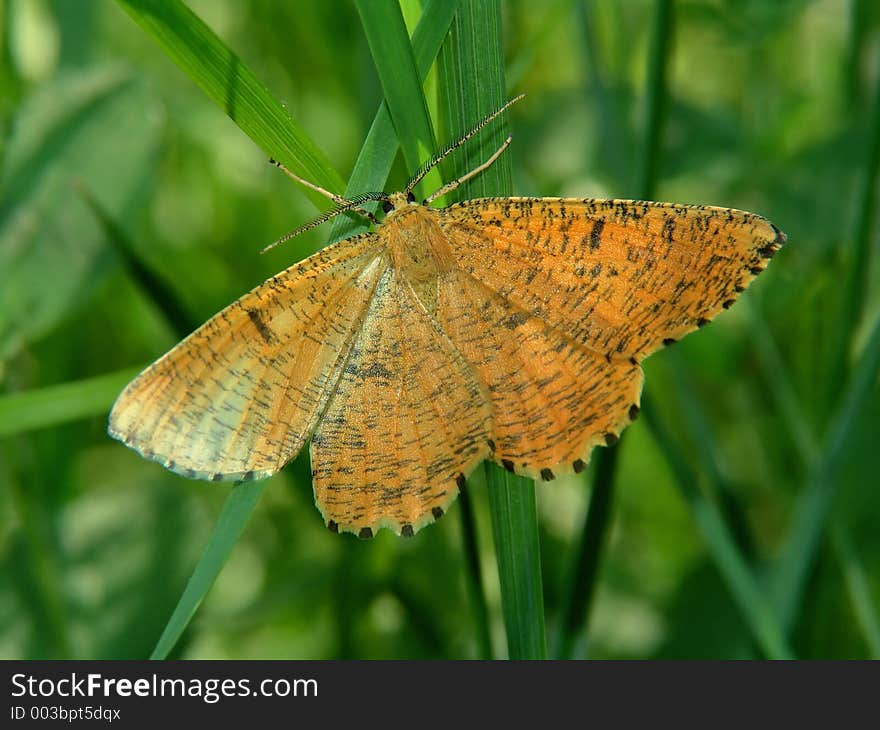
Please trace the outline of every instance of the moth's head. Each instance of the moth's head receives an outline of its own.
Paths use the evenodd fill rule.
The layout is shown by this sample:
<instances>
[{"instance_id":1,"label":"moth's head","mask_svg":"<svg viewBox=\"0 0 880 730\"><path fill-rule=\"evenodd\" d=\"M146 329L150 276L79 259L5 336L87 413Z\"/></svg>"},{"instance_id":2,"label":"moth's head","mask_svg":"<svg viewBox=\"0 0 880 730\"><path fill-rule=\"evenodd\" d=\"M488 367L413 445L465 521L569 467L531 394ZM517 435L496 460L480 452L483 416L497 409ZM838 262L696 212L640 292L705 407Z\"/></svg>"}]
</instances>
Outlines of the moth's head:
<instances>
[{"instance_id":1,"label":"moth's head","mask_svg":"<svg viewBox=\"0 0 880 730\"><path fill-rule=\"evenodd\" d=\"M387 194L387 196L381 203L381 207L384 213L388 214L411 206L418 205L415 195L410 191L405 191Z\"/></svg>"}]
</instances>

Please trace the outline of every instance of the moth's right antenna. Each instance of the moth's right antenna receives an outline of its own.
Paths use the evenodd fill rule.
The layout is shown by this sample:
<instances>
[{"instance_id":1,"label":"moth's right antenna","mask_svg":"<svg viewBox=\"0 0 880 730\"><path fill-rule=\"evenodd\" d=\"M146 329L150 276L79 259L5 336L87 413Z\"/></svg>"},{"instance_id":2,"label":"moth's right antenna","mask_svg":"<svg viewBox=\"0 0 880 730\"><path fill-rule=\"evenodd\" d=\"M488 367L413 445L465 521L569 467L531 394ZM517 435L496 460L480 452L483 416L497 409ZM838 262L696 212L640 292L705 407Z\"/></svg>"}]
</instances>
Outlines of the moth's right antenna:
<instances>
[{"instance_id":1,"label":"moth's right antenna","mask_svg":"<svg viewBox=\"0 0 880 730\"><path fill-rule=\"evenodd\" d=\"M424 202L428 204L457 188L461 184L477 175L492 165L510 144L512 140L512 136L508 136L501 146L497 149L495 153L483 163L469 172L458 178L448 183L429 195Z\"/></svg>"},{"instance_id":2,"label":"moth's right antenna","mask_svg":"<svg viewBox=\"0 0 880 730\"><path fill-rule=\"evenodd\" d=\"M424 164L408 183L403 192L410 193L415 187L428 173L434 167L452 152L476 134L515 103L524 98L524 94L520 94L507 102L501 107L481 120L475 127L455 141L447 145L430 160ZM500 152L500 151L486 164L491 164Z\"/></svg>"}]
</instances>

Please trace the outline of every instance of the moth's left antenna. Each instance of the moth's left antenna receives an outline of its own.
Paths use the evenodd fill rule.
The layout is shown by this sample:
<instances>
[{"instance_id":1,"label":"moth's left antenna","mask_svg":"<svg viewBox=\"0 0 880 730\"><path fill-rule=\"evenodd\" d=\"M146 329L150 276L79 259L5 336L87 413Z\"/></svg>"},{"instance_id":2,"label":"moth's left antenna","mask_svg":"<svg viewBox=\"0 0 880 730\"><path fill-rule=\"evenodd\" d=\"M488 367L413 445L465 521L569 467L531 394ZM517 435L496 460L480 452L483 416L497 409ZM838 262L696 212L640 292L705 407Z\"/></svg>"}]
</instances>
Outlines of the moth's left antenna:
<instances>
[{"instance_id":1,"label":"moth's left antenna","mask_svg":"<svg viewBox=\"0 0 880 730\"><path fill-rule=\"evenodd\" d=\"M280 162L273 158L269 158L269 162L277 167L289 177L300 184L321 194L333 201L339 206L346 206L345 210L358 213L375 224L379 223L373 213L357 205L346 205L351 202L345 198L334 193L295 174Z\"/></svg>"}]
</instances>

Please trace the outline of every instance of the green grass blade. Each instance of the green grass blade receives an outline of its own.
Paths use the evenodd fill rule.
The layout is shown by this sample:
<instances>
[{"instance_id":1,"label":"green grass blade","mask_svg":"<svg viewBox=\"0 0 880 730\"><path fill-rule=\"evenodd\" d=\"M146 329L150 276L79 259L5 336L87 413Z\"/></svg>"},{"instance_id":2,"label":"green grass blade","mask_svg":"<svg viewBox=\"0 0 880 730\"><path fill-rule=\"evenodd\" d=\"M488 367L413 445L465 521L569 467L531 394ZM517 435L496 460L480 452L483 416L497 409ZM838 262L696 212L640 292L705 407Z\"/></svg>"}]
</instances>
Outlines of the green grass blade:
<instances>
[{"instance_id":1,"label":"green grass blade","mask_svg":"<svg viewBox=\"0 0 880 730\"><path fill-rule=\"evenodd\" d=\"M756 641L767 658L776 659L792 658L793 654L771 604L765 596L737 547L718 506L704 495L697 486L697 477L657 415L649 399L645 397L643 401L643 415L675 478L675 483L688 505L712 557L725 583Z\"/></svg>"},{"instance_id":2,"label":"green grass blade","mask_svg":"<svg viewBox=\"0 0 880 730\"><path fill-rule=\"evenodd\" d=\"M17 393L0 396L0 438L23 433L27 431L54 426L106 413L124 386L138 373L141 368L133 368L78 381Z\"/></svg>"},{"instance_id":3,"label":"green grass blade","mask_svg":"<svg viewBox=\"0 0 880 730\"><path fill-rule=\"evenodd\" d=\"M349 197L366 191L383 190L392 167L399 145L387 103L383 100L377 112L357 159L344 194ZM412 48L420 81L425 79L438 53L458 6L458 0L428 0L412 37ZM330 241L334 241L367 230L367 224L345 216L339 216L334 221L331 231Z\"/></svg>"},{"instance_id":4,"label":"green grass blade","mask_svg":"<svg viewBox=\"0 0 880 730\"><path fill-rule=\"evenodd\" d=\"M844 462L847 443L869 398L880 368L880 320L875 324L857 365L838 414L830 427L819 458L799 499L791 527L781 550L777 565L772 575L771 594L784 626L789 630L794 625L810 570L812 566L836 496L841 485L837 477Z\"/></svg>"},{"instance_id":5,"label":"green grass blade","mask_svg":"<svg viewBox=\"0 0 880 730\"><path fill-rule=\"evenodd\" d=\"M150 658L155 659L165 659L180 637L225 564L232 549L242 532L268 481L238 484L232 488L206 547L189 581Z\"/></svg>"},{"instance_id":6,"label":"green grass blade","mask_svg":"<svg viewBox=\"0 0 880 730\"><path fill-rule=\"evenodd\" d=\"M446 142L452 141L467 131L483 117L499 108L507 100L500 32L500 10L496 1L482 3L468 0L461 3L439 57L439 86L441 101L441 118ZM447 158L444 167L448 171L444 178L453 179L474 169L502 144L507 135L506 119L502 117L480 133L478 137ZM464 183L447 198L454 200L512 194L512 166L508 152L481 174Z\"/></svg>"},{"instance_id":7,"label":"green grass blade","mask_svg":"<svg viewBox=\"0 0 880 730\"><path fill-rule=\"evenodd\" d=\"M533 481L507 472L488 461L485 466L497 559L503 611L510 659L547 659L547 654L539 542L534 485Z\"/></svg>"},{"instance_id":8,"label":"green grass blade","mask_svg":"<svg viewBox=\"0 0 880 730\"><path fill-rule=\"evenodd\" d=\"M538 532L533 482L509 474L493 464L486 464L486 473L509 656L513 659L543 658L547 656ZM497 2L464 1L454 20L440 57L439 82L442 115L447 139L453 139L469 129L479 119L501 106L506 99L500 36L500 9ZM474 144L467 145L449 158L451 172L447 176L448 180L471 170L500 145L506 135L504 119L486 130ZM454 191L456 199L511 194L511 168L509 158L502 156L492 167Z\"/></svg>"},{"instance_id":9,"label":"green grass blade","mask_svg":"<svg viewBox=\"0 0 880 730\"><path fill-rule=\"evenodd\" d=\"M646 90L647 94L644 126L645 134L640 175L637 187L639 196L650 200L655 194L660 154L660 141L663 131L667 94L667 79L674 26L674 9L673 0L655 0L654 13Z\"/></svg>"},{"instance_id":10,"label":"green grass blade","mask_svg":"<svg viewBox=\"0 0 880 730\"><path fill-rule=\"evenodd\" d=\"M354 193L381 187L384 183L400 141L408 167L414 171L432 152L434 147L432 127L421 85L431 66L458 6L458 1L434 0L426 6L414 32L411 46L400 9L395 3L361 2L358 7L386 98L379 110L360 154L347 192ZM466 580L477 632L477 642L481 656L488 658L492 656L488 617L477 550L475 522L467 493L461 499L462 528L466 566ZM356 227L340 222L337 229L346 233L357 231ZM431 140L431 150L426 149L421 141L426 138ZM426 137L425 126L431 133ZM401 72L408 78L400 79Z\"/></svg>"},{"instance_id":11,"label":"green grass blade","mask_svg":"<svg viewBox=\"0 0 880 730\"><path fill-rule=\"evenodd\" d=\"M232 50L180 0L117 0L118 4L154 39L165 52L268 156L276 158L302 177L335 192L341 192L345 185L325 156L291 117L281 104ZM321 208L327 208L331 202L318 193L304 189L305 194Z\"/></svg>"},{"instance_id":12,"label":"green grass blade","mask_svg":"<svg viewBox=\"0 0 880 730\"><path fill-rule=\"evenodd\" d=\"M432 156L435 148L433 130L421 83L422 76L419 71L398 0L358 0L356 4L388 107L408 169L413 174L424 161Z\"/></svg>"}]
</instances>

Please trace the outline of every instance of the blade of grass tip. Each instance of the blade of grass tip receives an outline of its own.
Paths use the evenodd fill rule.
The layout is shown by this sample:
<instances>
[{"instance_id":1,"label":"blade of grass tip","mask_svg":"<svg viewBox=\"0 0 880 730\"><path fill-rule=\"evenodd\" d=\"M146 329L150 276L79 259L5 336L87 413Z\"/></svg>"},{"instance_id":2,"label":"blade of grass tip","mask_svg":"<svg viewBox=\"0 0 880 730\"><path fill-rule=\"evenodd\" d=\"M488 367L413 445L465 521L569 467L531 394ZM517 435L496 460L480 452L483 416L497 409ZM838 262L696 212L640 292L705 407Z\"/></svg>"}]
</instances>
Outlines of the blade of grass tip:
<instances>
[{"instance_id":1,"label":"blade of grass tip","mask_svg":"<svg viewBox=\"0 0 880 730\"><path fill-rule=\"evenodd\" d=\"M58 425L106 413L122 389L142 368L131 368L95 377L27 391L0 396L0 439L29 431Z\"/></svg>"},{"instance_id":2,"label":"blade of grass tip","mask_svg":"<svg viewBox=\"0 0 880 730\"><path fill-rule=\"evenodd\" d=\"M116 0L118 5L153 38L171 59L269 156L279 160L300 176L338 194L343 188L343 182L324 155L292 118L284 107L230 48L194 13L180 0ZM321 209L329 208L330 201L318 193L302 187L303 193Z\"/></svg>"},{"instance_id":3,"label":"blade of grass tip","mask_svg":"<svg viewBox=\"0 0 880 730\"><path fill-rule=\"evenodd\" d=\"M577 638L588 630L593 597L595 593L599 563L609 526L613 494L613 480L619 448L605 450L605 458L597 459L593 486L578 547L567 582L566 597L558 637L556 659L568 659L572 657Z\"/></svg>"},{"instance_id":4,"label":"blade of grass tip","mask_svg":"<svg viewBox=\"0 0 880 730\"><path fill-rule=\"evenodd\" d=\"M812 566L836 496L840 487L838 476L845 460L847 443L869 398L880 368L880 319L874 325L844 397L838 414L832 422L818 459L799 498L791 524L771 577L771 595L783 625L787 631L791 630L797 618L809 573Z\"/></svg>"},{"instance_id":5,"label":"blade of grass tip","mask_svg":"<svg viewBox=\"0 0 880 730\"><path fill-rule=\"evenodd\" d=\"M839 559L856 618L861 627L871 658L880 660L880 622L875 604L871 596L871 590L864 568L859 560L848 531L839 522L834 525L831 533L832 541Z\"/></svg>"},{"instance_id":6,"label":"blade of grass tip","mask_svg":"<svg viewBox=\"0 0 880 730\"><path fill-rule=\"evenodd\" d=\"M642 413L660 450L667 462L674 477L675 483L689 507L710 553L732 597L758 645L765 656L770 659L788 659L794 656L789 646L773 608L756 582L751 571L743 559L717 505L706 497L697 486L697 476L658 417L649 398L644 396L642 406Z\"/></svg>"},{"instance_id":7,"label":"blade of grass tip","mask_svg":"<svg viewBox=\"0 0 880 730\"><path fill-rule=\"evenodd\" d=\"M610 505L613 499L614 483L618 451L622 446L622 437L616 444L598 451L596 457L596 473L603 476L594 487L594 498L598 497L598 505L606 508L594 510L592 498L584 524L584 532L581 537L570 584L566 593L568 602L563 610L563 623L560 630L560 651L570 652L576 637L585 630L588 621L589 599L596 589L591 583L597 579L598 569L594 562L598 557L585 556L584 550L600 549L611 515ZM658 175L658 164L666 104L668 67L670 62L674 21L672 0L656 0L648 59L642 166L636 197L646 199L653 197ZM589 568L586 572L579 574L580 565ZM582 18L588 22L589 15L584 13Z\"/></svg>"},{"instance_id":8,"label":"blade of grass tip","mask_svg":"<svg viewBox=\"0 0 880 730\"><path fill-rule=\"evenodd\" d=\"M268 481L264 481L238 484L231 489L214 529L189 581L150 658L155 659L165 659L186 628L225 564L232 549L253 512Z\"/></svg>"},{"instance_id":9,"label":"blade of grass tip","mask_svg":"<svg viewBox=\"0 0 880 730\"><path fill-rule=\"evenodd\" d=\"M750 320L750 328L756 348L759 363L770 386L771 391L805 468L809 469L815 461L815 455L819 453L819 443L805 417L788 375L788 369L770 332L764 319L753 305L745 303ZM837 518L832 527L832 548L843 575L849 598L872 657L880 660L880 615L871 597L864 569L857 553L853 547L849 528L842 518Z\"/></svg>"},{"instance_id":10,"label":"blade of grass tip","mask_svg":"<svg viewBox=\"0 0 880 730\"><path fill-rule=\"evenodd\" d=\"M356 161L344 194L348 198L363 192L384 189L399 146L393 123L384 98L381 103ZM425 79L438 53L458 6L458 0L428 0L412 36L412 46L420 81ZM331 229L330 242L367 230L367 224L352 217L337 216Z\"/></svg>"},{"instance_id":11,"label":"blade of grass tip","mask_svg":"<svg viewBox=\"0 0 880 730\"><path fill-rule=\"evenodd\" d=\"M395 0L357 0L356 4L375 66L408 170L412 173L416 172L424 160L431 157L435 148L433 130L422 88L421 79L399 3Z\"/></svg>"},{"instance_id":12,"label":"blade of grass tip","mask_svg":"<svg viewBox=\"0 0 880 730\"><path fill-rule=\"evenodd\" d=\"M510 659L538 659L547 657L537 517L533 482L507 473L494 465L486 463L486 475L509 655ZM506 99L500 35L500 8L498 3L463 0L441 51L438 78L442 116L447 139L453 139L469 129L473 123L502 105ZM456 199L494 195L511 195L512 171L509 158L503 155L493 166L454 191ZM501 119L482 134L478 144L466 145L461 152L449 158L452 172L446 176L449 180L475 168L484 158L479 149L496 150L506 136L505 120Z\"/></svg>"}]
</instances>

